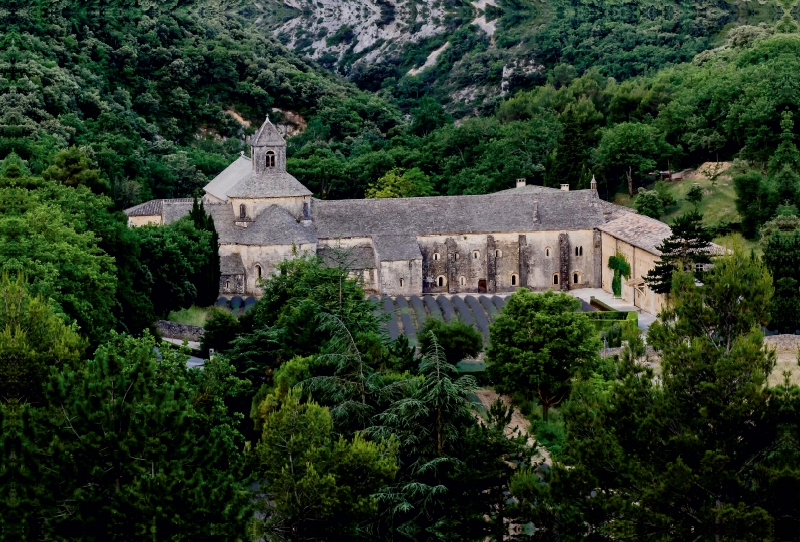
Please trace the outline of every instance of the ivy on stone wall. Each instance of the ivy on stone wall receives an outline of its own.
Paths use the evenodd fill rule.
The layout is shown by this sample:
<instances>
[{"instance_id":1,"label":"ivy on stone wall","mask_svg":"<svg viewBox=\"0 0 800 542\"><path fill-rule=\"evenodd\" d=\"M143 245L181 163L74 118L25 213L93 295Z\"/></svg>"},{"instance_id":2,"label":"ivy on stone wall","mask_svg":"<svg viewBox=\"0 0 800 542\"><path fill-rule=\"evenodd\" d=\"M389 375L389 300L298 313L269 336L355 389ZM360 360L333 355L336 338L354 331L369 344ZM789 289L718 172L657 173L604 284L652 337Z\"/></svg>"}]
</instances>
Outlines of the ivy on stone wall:
<instances>
[{"instance_id":1,"label":"ivy on stone wall","mask_svg":"<svg viewBox=\"0 0 800 542\"><path fill-rule=\"evenodd\" d=\"M621 278L629 279L631 274L631 268L625 257L618 252L616 255L609 257L608 267L615 272L612 281L612 290L615 297L621 297L622 293L621 286Z\"/></svg>"}]
</instances>

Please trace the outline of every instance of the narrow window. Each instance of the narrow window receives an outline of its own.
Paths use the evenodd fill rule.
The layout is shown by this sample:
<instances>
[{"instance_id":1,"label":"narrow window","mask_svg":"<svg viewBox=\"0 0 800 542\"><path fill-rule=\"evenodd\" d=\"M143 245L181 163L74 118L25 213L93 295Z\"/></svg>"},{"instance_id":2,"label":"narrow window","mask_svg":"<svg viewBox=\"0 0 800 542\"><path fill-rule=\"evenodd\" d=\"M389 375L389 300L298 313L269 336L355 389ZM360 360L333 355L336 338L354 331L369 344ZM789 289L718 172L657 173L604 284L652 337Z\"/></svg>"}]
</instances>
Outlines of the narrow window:
<instances>
[{"instance_id":1,"label":"narrow window","mask_svg":"<svg viewBox=\"0 0 800 542\"><path fill-rule=\"evenodd\" d=\"M579 256L579 250L577 246L575 248L575 256Z\"/></svg>"},{"instance_id":2,"label":"narrow window","mask_svg":"<svg viewBox=\"0 0 800 542\"><path fill-rule=\"evenodd\" d=\"M579 250L580 248L579 253L580 251L579 255L582 256L583 254L583 247L581 246L580 245Z\"/></svg>"},{"instance_id":3,"label":"narrow window","mask_svg":"<svg viewBox=\"0 0 800 542\"><path fill-rule=\"evenodd\" d=\"M578 273L574 273L573 276L573 282L574 284L578 284L579 282L579 275Z\"/></svg>"},{"instance_id":4,"label":"narrow window","mask_svg":"<svg viewBox=\"0 0 800 542\"><path fill-rule=\"evenodd\" d=\"M273 151L268 151L266 154L266 167L271 167L269 168L275 167L275 155Z\"/></svg>"},{"instance_id":5,"label":"narrow window","mask_svg":"<svg viewBox=\"0 0 800 542\"><path fill-rule=\"evenodd\" d=\"M466 284L466 280L464 276L462 276L459 278L459 282L461 286L467 285Z\"/></svg>"},{"instance_id":6,"label":"narrow window","mask_svg":"<svg viewBox=\"0 0 800 542\"><path fill-rule=\"evenodd\" d=\"M478 259L480 255L479 251L473 251L473 257L474 259Z\"/></svg>"},{"instance_id":7,"label":"narrow window","mask_svg":"<svg viewBox=\"0 0 800 542\"><path fill-rule=\"evenodd\" d=\"M401 289L404 285L404 280L405 279L401 278L399 279L400 285Z\"/></svg>"},{"instance_id":8,"label":"narrow window","mask_svg":"<svg viewBox=\"0 0 800 542\"><path fill-rule=\"evenodd\" d=\"M553 283L554 285L558 285L559 283L559 276L558 274L554 274L553 277Z\"/></svg>"},{"instance_id":9,"label":"narrow window","mask_svg":"<svg viewBox=\"0 0 800 542\"><path fill-rule=\"evenodd\" d=\"M439 259L439 253L434 253L433 255L433 259L434 261L438 261Z\"/></svg>"},{"instance_id":10,"label":"narrow window","mask_svg":"<svg viewBox=\"0 0 800 542\"><path fill-rule=\"evenodd\" d=\"M262 278L262 269L260 265L256 265L255 268L256 274L258 279Z\"/></svg>"},{"instance_id":11,"label":"narrow window","mask_svg":"<svg viewBox=\"0 0 800 542\"><path fill-rule=\"evenodd\" d=\"M511 278L511 284L512 286L516 286L517 284L517 277L516 275L512 275Z\"/></svg>"},{"instance_id":12,"label":"narrow window","mask_svg":"<svg viewBox=\"0 0 800 542\"><path fill-rule=\"evenodd\" d=\"M454 258L455 260L459 260L459 253L455 253Z\"/></svg>"},{"instance_id":13,"label":"narrow window","mask_svg":"<svg viewBox=\"0 0 800 542\"><path fill-rule=\"evenodd\" d=\"M246 216L246 207L244 204L240 204L240 218L244 219Z\"/></svg>"},{"instance_id":14,"label":"narrow window","mask_svg":"<svg viewBox=\"0 0 800 542\"><path fill-rule=\"evenodd\" d=\"M437 280L437 283L439 287L443 287L444 285L444 278L443 276L439 276Z\"/></svg>"},{"instance_id":15,"label":"narrow window","mask_svg":"<svg viewBox=\"0 0 800 542\"><path fill-rule=\"evenodd\" d=\"M545 250L545 255L546 257L550 257L550 247L547 247Z\"/></svg>"},{"instance_id":16,"label":"narrow window","mask_svg":"<svg viewBox=\"0 0 800 542\"><path fill-rule=\"evenodd\" d=\"M500 250L496 250L495 253L496 258L498 258L502 257L502 251Z\"/></svg>"},{"instance_id":17,"label":"narrow window","mask_svg":"<svg viewBox=\"0 0 800 542\"><path fill-rule=\"evenodd\" d=\"M230 281L226 280L225 283L225 288L226 290L230 289Z\"/></svg>"}]
</instances>

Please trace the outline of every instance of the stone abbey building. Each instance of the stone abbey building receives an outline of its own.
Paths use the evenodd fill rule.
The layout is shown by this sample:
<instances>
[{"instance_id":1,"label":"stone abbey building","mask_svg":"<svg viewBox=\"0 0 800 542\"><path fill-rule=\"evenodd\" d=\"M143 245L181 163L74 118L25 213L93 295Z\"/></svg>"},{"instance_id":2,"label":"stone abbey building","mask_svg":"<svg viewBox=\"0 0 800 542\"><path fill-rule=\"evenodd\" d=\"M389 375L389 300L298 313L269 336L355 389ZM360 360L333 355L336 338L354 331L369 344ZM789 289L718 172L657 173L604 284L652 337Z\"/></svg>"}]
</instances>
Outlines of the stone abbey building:
<instances>
[{"instance_id":1,"label":"stone abbey building","mask_svg":"<svg viewBox=\"0 0 800 542\"><path fill-rule=\"evenodd\" d=\"M533 290L591 288L610 290L612 273L606 264L610 255L624 253L634 272L623 288L623 298L651 313L659 311L662 299L648 290L642 279L660 256L655 247L671 233L668 225L599 199L594 182L589 190L557 189L528 185L518 180L515 188L487 195L424 197L397 199L319 200L286 170L286 143L276 127L267 120L251 139L251 158L241 156L205 187L205 208L213 216L219 235L222 273L220 295L258 295L258 280L271 272L280 260L303 254L318 254L327 262L344 258L351 272L360 277L368 293L396 296L429 293L486 293L511 292L522 286ZM131 225L171 223L190 212L192 199L153 200L126 210Z\"/></svg>"}]
</instances>

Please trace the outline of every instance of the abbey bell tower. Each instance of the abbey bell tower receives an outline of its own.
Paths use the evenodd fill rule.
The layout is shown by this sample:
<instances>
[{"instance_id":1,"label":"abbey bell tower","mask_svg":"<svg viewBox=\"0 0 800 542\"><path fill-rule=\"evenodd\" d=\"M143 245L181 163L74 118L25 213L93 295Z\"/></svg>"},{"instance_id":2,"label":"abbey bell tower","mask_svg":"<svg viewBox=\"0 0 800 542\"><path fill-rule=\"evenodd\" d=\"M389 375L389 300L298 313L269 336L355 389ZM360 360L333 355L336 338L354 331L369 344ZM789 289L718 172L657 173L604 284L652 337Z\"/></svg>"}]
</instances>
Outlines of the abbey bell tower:
<instances>
[{"instance_id":1,"label":"abbey bell tower","mask_svg":"<svg viewBox=\"0 0 800 542\"><path fill-rule=\"evenodd\" d=\"M286 172L286 145L285 141L276 127L267 118L260 128L252 137L251 143L252 168L258 175L263 174Z\"/></svg>"}]
</instances>

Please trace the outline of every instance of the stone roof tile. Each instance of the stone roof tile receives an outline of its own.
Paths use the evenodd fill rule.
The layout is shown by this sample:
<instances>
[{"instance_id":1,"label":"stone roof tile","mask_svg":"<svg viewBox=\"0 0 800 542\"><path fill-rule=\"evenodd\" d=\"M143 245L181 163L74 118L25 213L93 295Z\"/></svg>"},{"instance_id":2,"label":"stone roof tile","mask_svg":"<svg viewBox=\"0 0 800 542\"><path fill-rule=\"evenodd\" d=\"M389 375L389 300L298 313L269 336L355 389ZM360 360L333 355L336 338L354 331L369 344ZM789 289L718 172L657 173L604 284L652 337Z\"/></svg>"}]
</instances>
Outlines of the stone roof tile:
<instances>
[{"instance_id":1,"label":"stone roof tile","mask_svg":"<svg viewBox=\"0 0 800 542\"><path fill-rule=\"evenodd\" d=\"M668 225L655 219L635 213L621 213L619 217L597 226L598 229L618 239L656 255L662 255L656 247L666 238L672 234L671 229Z\"/></svg>"},{"instance_id":2,"label":"stone roof tile","mask_svg":"<svg viewBox=\"0 0 800 542\"><path fill-rule=\"evenodd\" d=\"M317 255L321 257L326 266L333 267L342 265L349 269L354 270L372 269L376 268L375 256L372 246L366 245L362 245L351 247L343 247L341 248L323 245L318 248Z\"/></svg>"},{"instance_id":3,"label":"stone roof tile","mask_svg":"<svg viewBox=\"0 0 800 542\"><path fill-rule=\"evenodd\" d=\"M251 142L251 146L259 147L260 146L285 146L285 140L276 127L267 118L260 128L252 137Z\"/></svg>"},{"instance_id":4,"label":"stone roof tile","mask_svg":"<svg viewBox=\"0 0 800 542\"><path fill-rule=\"evenodd\" d=\"M240 275L245 274L245 269L240 253L234 253L234 254L222 256L220 258L220 267L221 275Z\"/></svg>"},{"instance_id":5,"label":"stone roof tile","mask_svg":"<svg viewBox=\"0 0 800 542\"><path fill-rule=\"evenodd\" d=\"M227 193L243 178L252 172L252 162L250 158L242 155L221 172L210 182L204 188L205 192L223 201L227 201L228 198Z\"/></svg>"},{"instance_id":6,"label":"stone roof tile","mask_svg":"<svg viewBox=\"0 0 800 542\"><path fill-rule=\"evenodd\" d=\"M376 258L380 261L399 261L421 259L422 257L417 238L413 235L377 235L372 237L373 245L375 250Z\"/></svg>"},{"instance_id":7,"label":"stone roof tile","mask_svg":"<svg viewBox=\"0 0 800 542\"><path fill-rule=\"evenodd\" d=\"M227 193L228 198L267 198L288 197L309 196L313 194L294 177L286 171L268 170L259 175L250 169Z\"/></svg>"},{"instance_id":8,"label":"stone roof tile","mask_svg":"<svg viewBox=\"0 0 800 542\"><path fill-rule=\"evenodd\" d=\"M371 237L377 235L440 235L549 230L566 230L589 229L604 222L604 207L593 190L567 191L554 190L529 193L503 193L483 195L351 200L312 200L312 216L319 238L336 238ZM537 208L537 221L533 216Z\"/></svg>"}]
</instances>

